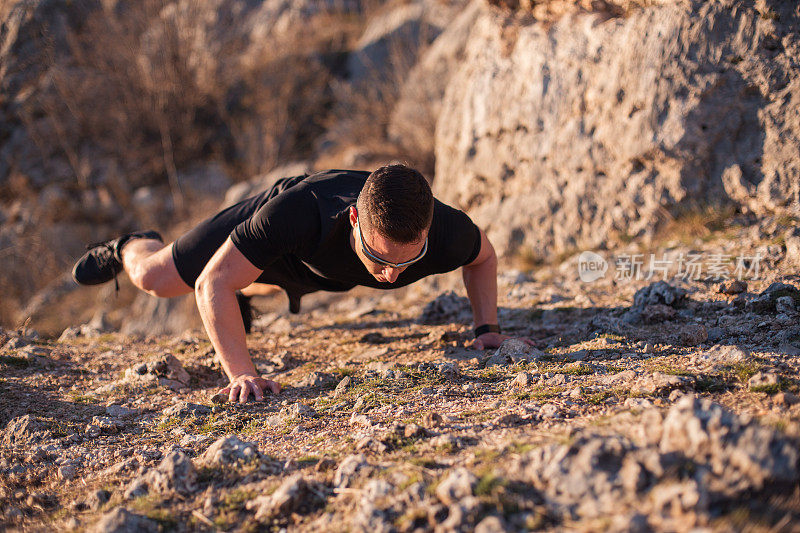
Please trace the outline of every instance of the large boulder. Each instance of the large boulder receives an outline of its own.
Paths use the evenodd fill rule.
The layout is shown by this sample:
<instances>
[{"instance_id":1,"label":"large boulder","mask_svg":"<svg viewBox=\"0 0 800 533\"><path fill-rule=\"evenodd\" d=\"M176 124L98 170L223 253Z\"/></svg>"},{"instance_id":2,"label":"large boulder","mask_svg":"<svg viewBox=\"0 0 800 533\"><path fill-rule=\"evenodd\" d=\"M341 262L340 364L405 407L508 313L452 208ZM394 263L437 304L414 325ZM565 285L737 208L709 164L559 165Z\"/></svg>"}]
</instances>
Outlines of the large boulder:
<instances>
[{"instance_id":1,"label":"large boulder","mask_svg":"<svg viewBox=\"0 0 800 533\"><path fill-rule=\"evenodd\" d=\"M418 52L423 49L436 38L450 21L464 0L453 0L445 2L433 2L425 0L416 0L383 10L370 19L353 52L348 56L347 71L350 81L357 85L378 80L385 80L395 72L405 73L416 61Z\"/></svg>"},{"instance_id":2,"label":"large boulder","mask_svg":"<svg viewBox=\"0 0 800 533\"><path fill-rule=\"evenodd\" d=\"M392 141L402 146L411 153L433 155L435 127L441 108L442 102L448 82L463 60L466 46L472 26L482 10L483 0L473 0L442 32L433 42L409 72L401 88L398 101L394 108L387 133Z\"/></svg>"},{"instance_id":3,"label":"large boulder","mask_svg":"<svg viewBox=\"0 0 800 533\"><path fill-rule=\"evenodd\" d=\"M464 59L448 84L436 130L436 175L434 189L439 198L468 211L478 224L487 228L495 246L507 254L523 247L543 253L598 245L611 234L648 235L660 219L693 203L728 197L753 210L798 210L800 162L795 153L800 136L800 73L795 58L800 50L800 14L787 2L770 2L758 9L736 2L664 2L617 18L605 13L572 13L550 24L513 21L505 13L485 8L472 28Z\"/></svg>"}]
</instances>

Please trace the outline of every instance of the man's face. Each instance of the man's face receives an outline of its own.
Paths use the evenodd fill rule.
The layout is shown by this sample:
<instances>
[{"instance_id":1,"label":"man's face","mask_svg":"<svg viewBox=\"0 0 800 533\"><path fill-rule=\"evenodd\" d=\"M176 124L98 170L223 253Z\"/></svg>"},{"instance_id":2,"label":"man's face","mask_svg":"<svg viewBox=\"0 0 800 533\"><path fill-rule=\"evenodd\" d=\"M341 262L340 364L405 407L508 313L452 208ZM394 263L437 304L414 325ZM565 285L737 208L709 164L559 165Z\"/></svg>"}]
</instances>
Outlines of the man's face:
<instances>
[{"instance_id":1,"label":"man's face","mask_svg":"<svg viewBox=\"0 0 800 533\"><path fill-rule=\"evenodd\" d=\"M356 207L350 207L350 221L353 228L352 241L354 251L369 272L377 281L392 283L396 281L398 277L408 266L396 267L383 265L370 258L361 245L362 237L368 253L375 257L393 263L401 263L412 260L420 256L425 246L426 232L418 243L398 243L385 238L376 231L365 229L363 234L359 237L362 227L358 220Z\"/></svg>"}]
</instances>

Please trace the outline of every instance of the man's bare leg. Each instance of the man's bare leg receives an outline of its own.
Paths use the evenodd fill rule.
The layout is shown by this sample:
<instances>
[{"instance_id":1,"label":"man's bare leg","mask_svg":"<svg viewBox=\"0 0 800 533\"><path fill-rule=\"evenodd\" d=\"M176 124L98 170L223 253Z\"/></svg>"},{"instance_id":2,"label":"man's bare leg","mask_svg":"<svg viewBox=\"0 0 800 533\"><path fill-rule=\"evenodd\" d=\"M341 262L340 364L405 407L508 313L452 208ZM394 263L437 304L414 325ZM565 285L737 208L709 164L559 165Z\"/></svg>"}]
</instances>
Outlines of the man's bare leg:
<instances>
[{"instance_id":1,"label":"man's bare leg","mask_svg":"<svg viewBox=\"0 0 800 533\"><path fill-rule=\"evenodd\" d=\"M281 288L275 285L260 283L252 283L240 291L243 295L248 297L255 296L269 296L281 292Z\"/></svg>"},{"instance_id":2,"label":"man's bare leg","mask_svg":"<svg viewBox=\"0 0 800 533\"><path fill-rule=\"evenodd\" d=\"M160 241L153 239L132 239L122 247L121 254L124 269L135 286L151 295L159 297L170 297L182 295L193 292L193 288L187 285L179 275L172 256L172 249L174 242L166 246Z\"/></svg>"}]
</instances>

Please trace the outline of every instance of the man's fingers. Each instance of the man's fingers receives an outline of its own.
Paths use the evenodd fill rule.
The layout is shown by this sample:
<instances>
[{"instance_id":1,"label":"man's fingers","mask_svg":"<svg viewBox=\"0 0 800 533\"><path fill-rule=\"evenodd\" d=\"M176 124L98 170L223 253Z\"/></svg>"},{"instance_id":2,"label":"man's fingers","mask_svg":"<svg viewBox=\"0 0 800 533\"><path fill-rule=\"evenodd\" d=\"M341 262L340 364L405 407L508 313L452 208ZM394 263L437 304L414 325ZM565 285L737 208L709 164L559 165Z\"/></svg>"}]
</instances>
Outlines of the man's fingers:
<instances>
[{"instance_id":1,"label":"man's fingers","mask_svg":"<svg viewBox=\"0 0 800 533\"><path fill-rule=\"evenodd\" d=\"M228 398L229 402L235 402L237 397L239 393L240 386L239 384L235 384L230 387L229 394Z\"/></svg>"},{"instance_id":2,"label":"man's fingers","mask_svg":"<svg viewBox=\"0 0 800 533\"><path fill-rule=\"evenodd\" d=\"M480 340L476 339L473 343L473 347L478 350L483 350L484 348L483 342Z\"/></svg>"},{"instance_id":3,"label":"man's fingers","mask_svg":"<svg viewBox=\"0 0 800 533\"><path fill-rule=\"evenodd\" d=\"M262 401L263 399L263 395L261 387L257 382L248 382L251 386L254 395L255 401Z\"/></svg>"},{"instance_id":4,"label":"man's fingers","mask_svg":"<svg viewBox=\"0 0 800 533\"><path fill-rule=\"evenodd\" d=\"M269 380L268 379L267 384L267 385L273 393L274 394L279 394L281 389L280 384L276 382Z\"/></svg>"},{"instance_id":5,"label":"man's fingers","mask_svg":"<svg viewBox=\"0 0 800 533\"><path fill-rule=\"evenodd\" d=\"M246 403L249 395L251 391L250 390L250 382L246 381L241 387L239 394L239 403Z\"/></svg>"}]
</instances>

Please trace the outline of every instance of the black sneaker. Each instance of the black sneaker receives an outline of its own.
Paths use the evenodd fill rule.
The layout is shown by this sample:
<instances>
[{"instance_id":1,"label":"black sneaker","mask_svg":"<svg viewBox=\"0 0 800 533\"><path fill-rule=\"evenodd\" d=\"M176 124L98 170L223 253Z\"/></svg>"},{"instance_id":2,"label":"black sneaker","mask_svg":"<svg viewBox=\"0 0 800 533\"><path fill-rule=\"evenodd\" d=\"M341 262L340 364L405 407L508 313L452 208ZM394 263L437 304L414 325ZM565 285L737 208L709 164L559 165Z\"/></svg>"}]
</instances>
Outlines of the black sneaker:
<instances>
[{"instance_id":1,"label":"black sneaker","mask_svg":"<svg viewBox=\"0 0 800 533\"><path fill-rule=\"evenodd\" d=\"M250 303L251 297L246 296L239 291L235 293L237 301L243 320L245 331L248 335L251 331L253 317L253 310Z\"/></svg>"},{"instance_id":2,"label":"black sneaker","mask_svg":"<svg viewBox=\"0 0 800 533\"><path fill-rule=\"evenodd\" d=\"M123 270L120 252L124 244L133 239L139 238L163 240L159 233L152 231L125 234L118 238L88 245L87 248L88 252L83 255L75 265L72 271L73 279L78 283L84 285L95 285L104 283L113 279Z\"/></svg>"}]
</instances>

